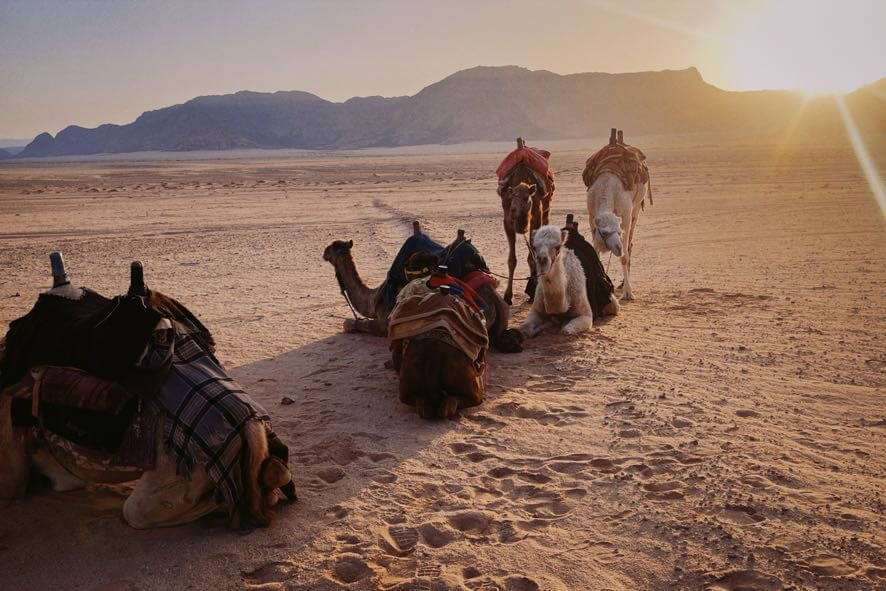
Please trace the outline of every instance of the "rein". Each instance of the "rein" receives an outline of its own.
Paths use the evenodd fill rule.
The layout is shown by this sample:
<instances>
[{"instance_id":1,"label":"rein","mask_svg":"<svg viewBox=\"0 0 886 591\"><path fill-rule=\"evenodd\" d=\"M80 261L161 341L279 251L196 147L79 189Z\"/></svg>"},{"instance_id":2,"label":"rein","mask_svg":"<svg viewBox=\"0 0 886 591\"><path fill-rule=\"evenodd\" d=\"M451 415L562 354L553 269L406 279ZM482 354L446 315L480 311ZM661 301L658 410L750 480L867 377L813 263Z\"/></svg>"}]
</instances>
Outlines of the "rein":
<instances>
[{"instance_id":1,"label":"rein","mask_svg":"<svg viewBox=\"0 0 886 591\"><path fill-rule=\"evenodd\" d=\"M335 271L335 275L341 291L341 293L353 315L355 320L359 320L358 316L348 294L341 275L337 268Z\"/></svg>"}]
</instances>

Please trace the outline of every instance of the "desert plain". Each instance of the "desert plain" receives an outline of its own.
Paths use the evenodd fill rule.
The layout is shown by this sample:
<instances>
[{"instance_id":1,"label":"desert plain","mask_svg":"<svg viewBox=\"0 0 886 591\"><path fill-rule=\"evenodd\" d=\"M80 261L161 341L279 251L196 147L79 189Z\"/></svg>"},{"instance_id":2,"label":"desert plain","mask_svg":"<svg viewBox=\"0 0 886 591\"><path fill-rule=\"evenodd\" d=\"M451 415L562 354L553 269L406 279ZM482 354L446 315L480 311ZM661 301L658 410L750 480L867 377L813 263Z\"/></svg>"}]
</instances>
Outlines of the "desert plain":
<instances>
[{"instance_id":1,"label":"desert plain","mask_svg":"<svg viewBox=\"0 0 886 591\"><path fill-rule=\"evenodd\" d=\"M518 355L491 353L487 399L455 420L428 422L399 402L386 339L341 332L349 311L321 251L334 239L353 239L357 266L369 286L379 284L415 219L439 242L449 242L461 227L497 273L506 273L507 252L493 170L511 144L342 153L249 152L29 161L0 164L0 326L26 313L50 282L47 254L62 250L74 283L111 295L126 291L131 260L144 262L147 284L184 302L214 332L224 366L270 414L276 431L287 444L300 502L280 507L271 528L235 533L222 516L171 529L136 531L125 526L119 509L131 486L96 485L69 494L37 489L27 498L0 505L0 587L11 589L501 590L886 589L884 494L886 487L886 225L848 141L704 136L627 138L648 154L655 202L642 213L635 238L632 276L636 299L623 305L620 315L574 339L551 331L529 341ZM551 150L556 182L551 221L561 226L568 212L588 227L582 172L584 161L605 139L537 144ZM886 138L877 136L867 143L882 176ZM512 323L524 320L529 306L518 282ZM518 277L526 276L526 248L518 239ZM621 266L603 257L617 285Z\"/></svg>"}]
</instances>

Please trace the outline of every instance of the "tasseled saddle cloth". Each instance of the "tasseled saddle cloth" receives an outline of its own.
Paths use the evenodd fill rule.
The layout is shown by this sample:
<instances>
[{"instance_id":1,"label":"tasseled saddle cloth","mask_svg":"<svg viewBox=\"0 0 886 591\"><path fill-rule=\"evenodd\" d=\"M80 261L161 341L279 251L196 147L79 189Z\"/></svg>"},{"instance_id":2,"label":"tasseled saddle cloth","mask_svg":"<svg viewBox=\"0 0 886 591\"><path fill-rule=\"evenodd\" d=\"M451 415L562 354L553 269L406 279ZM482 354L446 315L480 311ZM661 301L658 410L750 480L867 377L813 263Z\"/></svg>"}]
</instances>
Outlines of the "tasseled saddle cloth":
<instances>
[{"instance_id":1,"label":"tasseled saddle cloth","mask_svg":"<svg viewBox=\"0 0 886 591\"><path fill-rule=\"evenodd\" d=\"M445 295L435 291L427 294L408 297L399 302L389 317L388 337L391 342L416 338L434 332L446 334L444 340L462 351L471 361L483 360L489 344L484 318L460 298L450 295Z\"/></svg>"},{"instance_id":2,"label":"tasseled saddle cloth","mask_svg":"<svg viewBox=\"0 0 886 591\"><path fill-rule=\"evenodd\" d=\"M633 190L636 185L649 182L649 173L645 154L638 148L624 144L608 144L591 156L587 161L582 176L585 186L589 188L602 172L607 171L618 176L626 190ZM652 205L652 195L650 186L649 197Z\"/></svg>"},{"instance_id":3,"label":"tasseled saddle cloth","mask_svg":"<svg viewBox=\"0 0 886 591\"><path fill-rule=\"evenodd\" d=\"M509 185L514 168L521 163L527 166L532 171L540 195L548 195L554 191L554 176L549 164L550 152L542 149L527 146L522 148L515 149L505 157L496 170L498 181L498 192L501 197L504 190Z\"/></svg>"}]
</instances>

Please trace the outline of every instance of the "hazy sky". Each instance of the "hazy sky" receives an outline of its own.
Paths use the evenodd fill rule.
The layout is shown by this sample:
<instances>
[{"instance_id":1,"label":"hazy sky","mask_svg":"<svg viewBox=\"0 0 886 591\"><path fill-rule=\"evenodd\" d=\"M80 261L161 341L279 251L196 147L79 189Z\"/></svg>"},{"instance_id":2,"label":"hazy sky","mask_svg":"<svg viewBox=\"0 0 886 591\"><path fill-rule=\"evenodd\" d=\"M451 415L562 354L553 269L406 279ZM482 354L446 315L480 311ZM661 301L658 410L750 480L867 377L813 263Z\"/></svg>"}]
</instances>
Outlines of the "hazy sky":
<instances>
[{"instance_id":1,"label":"hazy sky","mask_svg":"<svg viewBox=\"0 0 886 591\"><path fill-rule=\"evenodd\" d=\"M730 89L803 87L814 90L846 89L886 76L886 0L632 0L474 1L370 0L131 1L127 0L86 1L0 0L0 137L29 138L42 131L56 132L71 123L91 127L104 122L127 123L146 110L179 103L198 95L242 91L305 90L335 101L358 95L409 95L453 72L478 65L517 65L564 74L591 71L617 72L698 67L707 82Z\"/></svg>"}]
</instances>

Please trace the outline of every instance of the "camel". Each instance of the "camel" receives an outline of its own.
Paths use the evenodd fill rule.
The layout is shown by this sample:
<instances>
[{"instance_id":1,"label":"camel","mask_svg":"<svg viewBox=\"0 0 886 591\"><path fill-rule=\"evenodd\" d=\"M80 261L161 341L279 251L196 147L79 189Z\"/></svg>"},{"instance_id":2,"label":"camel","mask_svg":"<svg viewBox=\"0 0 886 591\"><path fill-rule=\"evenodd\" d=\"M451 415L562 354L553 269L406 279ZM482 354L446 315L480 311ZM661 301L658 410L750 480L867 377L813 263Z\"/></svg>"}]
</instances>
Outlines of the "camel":
<instances>
[{"instance_id":1,"label":"camel","mask_svg":"<svg viewBox=\"0 0 886 591\"><path fill-rule=\"evenodd\" d=\"M143 417L140 401L123 441L155 441L154 462L116 461L115 453L101 450L48 429L46 412L69 414L72 405L91 412L108 411L108 403L115 398L132 399L126 388L144 386L160 410L161 390L172 383L177 358L173 355L170 370L161 370L149 360L159 360L157 345L171 342L171 335L186 333L182 339L175 338L176 347L190 345L191 364L202 352L214 375L224 374L212 354L214 343L210 334L194 315L172 298L146 288L140 262L131 266L131 283L127 298L148 318L159 318L133 368L138 381L127 387L79 368L33 364L31 354L46 355L34 337L15 333L12 324L6 338L0 340L0 476L0 500L24 496L33 471L47 476L54 490L61 492L83 488L88 483L116 483L138 480L133 492L123 504L123 517L130 526L139 529L180 525L219 510L227 512L235 529L252 523L266 527L272 519L271 508L279 501L278 488L292 501L296 495L287 463L288 451L258 414L244 420L239 435L232 433L229 442L242 441L240 460L227 465L239 467L239 496L225 495L202 463L195 462L186 477L181 469L182 455L177 456L164 436L166 421L178 421L163 411L157 412L156 436L150 439L139 435ZM53 286L29 314L45 319L49 309L77 310L86 305L87 295L91 302L109 301L87 290L70 286L60 253L52 253ZM34 428L13 427L13 408L19 398L34 415ZM127 305L125 297L111 304L114 310L100 322L118 323L114 313ZM16 349L16 343L36 342L38 354ZM101 424L107 425L112 415L104 414ZM190 437L202 437L196 428ZM233 446L220 452L236 451ZM27 435L32 428L38 436ZM218 465L227 461L218 456ZM55 400L55 410L47 408ZM74 391L82 398L71 398Z\"/></svg>"},{"instance_id":2,"label":"camel","mask_svg":"<svg viewBox=\"0 0 886 591\"><path fill-rule=\"evenodd\" d=\"M387 336L388 320L393 307L385 303L384 296L387 280L371 289L361 277L358 271L352 254L353 240L344 241L336 240L327 246L323 254L323 259L332 265L341 288L353 307L363 318L345 319L344 324L344 332L361 332L379 336ZM490 343L498 350L505 353L518 352L522 349L519 343L522 339L517 331L508 329L510 310L492 285L483 285L476 290L488 305L484 311ZM419 233L418 222L414 222L415 233ZM463 238L463 232L459 230L459 239Z\"/></svg>"},{"instance_id":3,"label":"camel","mask_svg":"<svg viewBox=\"0 0 886 591\"><path fill-rule=\"evenodd\" d=\"M647 193L652 204L648 170L643 153L638 149L623 144L623 132L612 129L610 143L589 159L583 176L587 187L587 202L589 221L592 229L593 243L599 254L610 252L621 260L623 274L622 293L625 300L634 299L630 278L631 258L634 233L639 215L644 206Z\"/></svg>"},{"instance_id":4,"label":"camel","mask_svg":"<svg viewBox=\"0 0 886 591\"><path fill-rule=\"evenodd\" d=\"M562 327L562 334L575 335L592 328L595 313L589 297L587 274L575 251L565 246L571 234L568 228L561 229L552 224L540 227L534 234L532 245L536 257L540 280L537 286L534 300L527 319L519 329L529 338L535 337L546 328L565 322ZM608 301L602 308L600 315L616 315L620 306L611 292L611 286L607 277L608 291L602 292Z\"/></svg>"},{"instance_id":5,"label":"camel","mask_svg":"<svg viewBox=\"0 0 886 591\"><path fill-rule=\"evenodd\" d=\"M510 306L513 302L513 282L517 261L515 248L516 234L529 235L531 241L532 233L541 226L549 223L550 208L554 190L553 176L548 167L544 191L539 190L539 174L522 161L513 166L509 166L516 154L520 154L527 150L543 155L550 153L526 147L522 138L517 138L517 151L512 152L499 167L498 172L500 183L498 191L501 198L504 230L509 244L508 267L508 281L503 300ZM531 274L525 290L531 301L534 295L537 280L535 262L530 252L526 257Z\"/></svg>"},{"instance_id":6,"label":"camel","mask_svg":"<svg viewBox=\"0 0 886 591\"><path fill-rule=\"evenodd\" d=\"M478 405L482 402L485 390L487 335L483 319L469 301L449 294L449 286L441 286L438 291L427 287L426 277L413 282L402 291L390 318L390 333L393 367L399 373L399 397L401 402L415 407L422 419L450 418L456 415L459 409ZM423 256L433 256L418 252L410 261Z\"/></svg>"}]
</instances>

